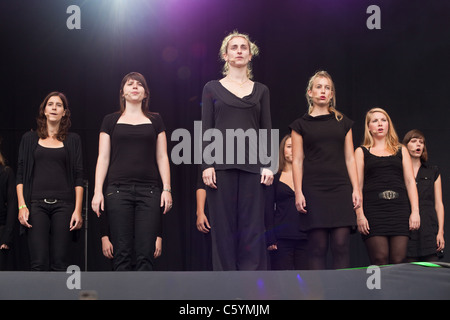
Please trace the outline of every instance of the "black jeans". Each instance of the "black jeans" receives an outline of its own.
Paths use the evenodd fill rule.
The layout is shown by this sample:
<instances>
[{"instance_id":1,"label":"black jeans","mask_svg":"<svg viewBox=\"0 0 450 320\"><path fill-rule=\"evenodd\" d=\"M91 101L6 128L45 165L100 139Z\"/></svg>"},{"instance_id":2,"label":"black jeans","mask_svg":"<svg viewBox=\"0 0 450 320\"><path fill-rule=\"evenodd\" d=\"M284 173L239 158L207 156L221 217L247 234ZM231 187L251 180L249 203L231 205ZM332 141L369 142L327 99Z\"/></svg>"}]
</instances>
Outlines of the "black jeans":
<instances>
[{"instance_id":1,"label":"black jeans","mask_svg":"<svg viewBox=\"0 0 450 320\"><path fill-rule=\"evenodd\" d=\"M148 271L153 270L155 245L156 239L160 230L161 224L161 210L160 205L161 191L157 186L124 185L108 185L105 198L105 209L108 216L110 230L111 240L113 247L113 270L118 271L127 271L133 269L133 262L132 257L135 256L135 270L144 271Z\"/></svg>"},{"instance_id":2,"label":"black jeans","mask_svg":"<svg viewBox=\"0 0 450 320\"><path fill-rule=\"evenodd\" d=\"M72 235L70 231L70 222L74 209L74 204L69 202L59 202L52 204L48 204L41 201L32 201L30 211L29 222L32 227L27 230L28 243L30 255L31 270L38 271L66 271L69 264L69 252L71 243Z\"/></svg>"}]
</instances>

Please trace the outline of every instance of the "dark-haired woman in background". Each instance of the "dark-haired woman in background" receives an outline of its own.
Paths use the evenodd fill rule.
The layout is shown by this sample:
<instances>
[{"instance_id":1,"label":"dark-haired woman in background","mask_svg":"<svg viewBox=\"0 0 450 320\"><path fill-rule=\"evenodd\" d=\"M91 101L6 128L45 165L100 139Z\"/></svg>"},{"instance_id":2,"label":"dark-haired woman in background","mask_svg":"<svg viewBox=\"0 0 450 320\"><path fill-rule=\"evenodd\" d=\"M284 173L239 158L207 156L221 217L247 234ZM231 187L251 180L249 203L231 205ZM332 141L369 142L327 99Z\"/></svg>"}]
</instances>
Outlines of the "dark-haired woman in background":
<instances>
[{"instance_id":1,"label":"dark-haired woman in background","mask_svg":"<svg viewBox=\"0 0 450 320\"><path fill-rule=\"evenodd\" d=\"M277 174L275 174L273 184L267 188L266 197L266 211L265 215L267 248L270 254L271 270L299 270L308 269L307 240L307 235L300 230L300 216L295 205L295 195L292 171L292 147L291 136L289 133L281 140L279 150L279 166Z\"/></svg>"},{"instance_id":2,"label":"dark-haired woman in background","mask_svg":"<svg viewBox=\"0 0 450 320\"><path fill-rule=\"evenodd\" d=\"M95 187L92 202L92 209L99 217L103 209L107 211L111 241L114 249L113 260L113 270L118 271L132 270L133 262L132 258L135 253L135 269L140 271L153 270L154 261L155 243L161 227L161 206L166 214L172 207L172 201L170 181L170 171L164 122L160 115L148 111L149 90L145 79L141 73L133 72L126 75L121 82L120 91L120 111L105 116L100 130L99 141L99 152L95 176ZM107 177L105 198L103 194L104 182ZM163 184L162 191L160 185L161 179Z\"/></svg>"},{"instance_id":3,"label":"dark-haired woman in background","mask_svg":"<svg viewBox=\"0 0 450 320\"><path fill-rule=\"evenodd\" d=\"M442 198L442 185L440 172L438 166L433 166L427 163L428 158L425 137L421 131L415 129L408 132L403 139L403 143L407 148L411 157L419 198L419 208L421 224L419 229L411 232L407 253L407 261L423 261L434 262L439 260L439 256L442 256L445 245L444 234L444 206Z\"/></svg>"},{"instance_id":4,"label":"dark-haired woman in background","mask_svg":"<svg viewBox=\"0 0 450 320\"><path fill-rule=\"evenodd\" d=\"M8 166L1 152L0 153L0 271L10 270L13 269L13 264L11 260L11 256L9 253L13 243L13 232L15 228L15 224L17 215L17 201L15 189L15 179L13 170ZM1 144L1 137L0 142Z\"/></svg>"},{"instance_id":5,"label":"dark-haired woman in background","mask_svg":"<svg viewBox=\"0 0 450 320\"><path fill-rule=\"evenodd\" d=\"M68 132L71 124L67 98L61 92L51 92L44 100L40 106L37 121L37 130L28 132L23 135L19 150L17 177L17 192L19 212L19 222L26 228L30 253L31 270L39 271L65 271L69 265L69 253L72 236L71 231L80 229L82 224L83 176L82 151L81 140L77 133Z\"/></svg>"}]
</instances>

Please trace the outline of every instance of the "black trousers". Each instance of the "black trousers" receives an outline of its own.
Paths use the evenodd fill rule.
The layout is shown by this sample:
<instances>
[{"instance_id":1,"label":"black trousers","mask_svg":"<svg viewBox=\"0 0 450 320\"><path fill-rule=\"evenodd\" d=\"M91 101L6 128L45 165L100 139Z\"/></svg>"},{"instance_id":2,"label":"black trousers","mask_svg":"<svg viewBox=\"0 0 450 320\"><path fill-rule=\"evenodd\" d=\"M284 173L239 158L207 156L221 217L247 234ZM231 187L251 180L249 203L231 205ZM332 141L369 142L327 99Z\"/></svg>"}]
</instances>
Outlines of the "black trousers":
<instances>
[{"instance_id":1,"label":"black trousers","mask_svg":"<svg viewBox=\"0 0 450 320\"><path fill-rule=\"evenodd\" d=\"M267 253L265 240L264 209L264 187L260 182L261 177L259 174L251 173L240 170L216 170L217 190L206 187L211 229L212 245L212 258L213 270L267 270Z\"/></svg>"},{"instance_id":2,"label":"black trousers","mask_svg":"<svg viewBox=\"0 0 450 320\"><path fill-rule=\"evenodd\" d=\"M66 271L69 264L70 251L72 236L70 229L70 222L74 209L74 204L70 202L59 202L52 204L48 204L41 201L32 201L30 211L29 222L32 227L27 229L28 247L29 245L31 270L36 271Z\"/></svg>"},{"instance_id":3,"label":"black trousers","mask_svg":"<svg viewBox=\"0 0 450 320\"><path fill-rule=\"evenodd\" d=\"M107 187L105 201L105 209L108 216L110 230L111 240L113 247L113 270L118 271L128 271L134 269L140 271L149 271L153 270L155 245L156 239L160 230L161 222L161 218L160 203L161 193L160 189L156 186L122 185L111 185ZM132 258L135 257L135 265Z\"/></svg>"},{"instance_id":4,"label":"black trousers","mask_svg":"<svg viewBox=\"0 0 450 320\"><path fill-rule=\"evenodd\" d=\"M272 270L304 270L308 268L307 240L287 239L277 239L277 250L270 251L270 255L271 267Z\"/></svg>"}]
</instances>

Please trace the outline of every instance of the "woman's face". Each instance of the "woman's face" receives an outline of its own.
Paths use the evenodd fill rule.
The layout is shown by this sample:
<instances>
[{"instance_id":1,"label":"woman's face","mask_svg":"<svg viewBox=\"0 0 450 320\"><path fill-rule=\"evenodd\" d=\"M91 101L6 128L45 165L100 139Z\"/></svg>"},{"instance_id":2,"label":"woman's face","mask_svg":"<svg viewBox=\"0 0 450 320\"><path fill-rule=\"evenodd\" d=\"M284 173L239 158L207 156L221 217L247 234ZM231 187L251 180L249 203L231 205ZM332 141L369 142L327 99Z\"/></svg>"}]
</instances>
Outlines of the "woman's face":
<instances>
[{"instance_id":1,"label":"woman's face","mask_svg":"<svg viewBox=\"0 0 450 320\"><path fill-rule=\"evenodd\" d=\"M46 105L44 109L44 114L49 122L60 122L65 113L64 105L62 99L58 96L53 96L48 99L48 100Z\"/></svg>"},{"instance_id":2,"label":"woman's face","mask_svg":"<svg viewBox=\"0 0 450 320\"><path fill-rule=\"evenodd\" d=\"M237 67L241 67L246 66L251 60L252 56L250 52L249 42L243 37L233 37L228 43L226 52L224 55L224 60L228 62L232 66Z\"/></svg>"},{"instance_id":3,"label":"woman's face","mask_svg":"<svg viewBox=\"0 0 450 320\"><path fill-rule=\"evenodd\" d=\"M288 138L285 143L284 150L284 157L286 161L287 162L291 163L292 161L292 142L291 138Z\"/></svg>"},{"instance_id":4,"label":"woman's face","mask_svg":"<svg viewBox=\"0 0 450 320\"><path fill-rule=\"evenodd\" d=\"M416 158L420 158L423 152L424 148L424 142L422 138L413 138L408 142L407 147L411 157Z\"/></svg>"},{"instance_id":5,"label":"woman's face","mask_svg":"<svg viewBox=\"0 0 450 320\"><path fill-rule=\"evenodd\" d=\"M370 133L374 138L377 137L384 137L387 135L389 128L389 124L387 118L383 113L379 112L374 112L370 117L369 123L368 124L368 128Z\"/></svg>"},{"instance_id":6,"label":"woman's face","mask_svg":"<svg viewBox=\"0 0 450 320\"><path fill-rule=\"evenodd\" d=\"M308 92L309 97L312 101L313 105L325 106L329 106L331 100L333 96L332 85L331 80L325 77L317 77L313 82L312 88Z\"/></svg>"},{"instance_id":7,"label":"woman's face","mask_svg":"<svg viewBox=\"0 0 450 320\"><path fill-rule=\"evenodd\" d=\"M123 96L127 102L134 103L138 103L142 102L143 99L147 97L147 95L144 87L140 81L129 78L126 82L123 88Z\"/></svg>"}]
</instances>

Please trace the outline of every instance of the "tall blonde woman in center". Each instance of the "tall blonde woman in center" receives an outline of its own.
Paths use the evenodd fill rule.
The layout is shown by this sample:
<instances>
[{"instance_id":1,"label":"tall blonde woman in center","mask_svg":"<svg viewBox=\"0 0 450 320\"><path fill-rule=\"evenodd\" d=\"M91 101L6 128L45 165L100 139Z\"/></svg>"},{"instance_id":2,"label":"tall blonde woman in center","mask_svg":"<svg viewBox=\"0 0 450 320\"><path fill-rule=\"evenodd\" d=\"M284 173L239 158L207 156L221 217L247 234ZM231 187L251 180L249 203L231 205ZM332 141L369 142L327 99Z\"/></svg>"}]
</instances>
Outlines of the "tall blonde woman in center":
<instances>
[{"instance_id":1,"label":"tall blonde woman in center","mask_svg":"<svg viewBox=\"0 0 450 320\"><path fill-rule=\"evenodd\" d=\"M290 125L292 140L293 163L292 167L294 182L296 207L301 215L301 230L308 234L309 269L326 269L326 258L328 249L330 245L333 261L331 266L335 269L345 268L349 266L349 241L351 230L356 224L354 209L361 205L361 197L357 175L353 144L352 129L353 121L349 119L343 114L336 110L336 100L335 87L331 77L326 71L318 71L309 81L306 92L306 96L309 106L309 111Z\"/></svg>"},{"instance_id":2,"label":"tall blonde woman in center","mask_svg":"<svg viewBox=\"0 0 450 320\"><path fill-rule=\"evenodd\" d=\"M373 108L367 112L365 120L364 144L356 149L355 154L358 171L359 183L362 188L364 202L362 207L356 210L357 216L358 229L361 233L367 249L371 264L380 265L391 263L401 263L405 261L410 230L417 230L420 226L419 204L418 195L411 158L407 148L400 144L391 119L386 111L380 108Z\"/></svg>"},{"instance_id":3,"label":"tall blonde woman in center","mask_svg":"<svg viewBox=\"0 0 450 320\"><path fill-rule=\"evenodd\" d=\"M267 257L264 234L264 185L270 185L273 180L273 172L259 164L250 163L249 158L254 150L252 144L246 144L245 150L233 150L226 136L227 130L248 132L266 129L270 132L272 127L271 123L269 91L265 85L251 80L252 74L250 65L252 58L258 54L258 47L250 40L248 35L237 32L233 32L224 39L220 51L220 56L224 62L223 79L210 81L204 86L202 100L202 125L204 133L215 132L223 136L223 157L214 158L206 156L209 142L205 142L203 156L202 175L206 188L212 239L212 261L214 270L259 270L267 268ZM236 160L239 156L245 156L244 164ZM230 161L231 153L235 157Z\"/></svg>"}]
</instances>

